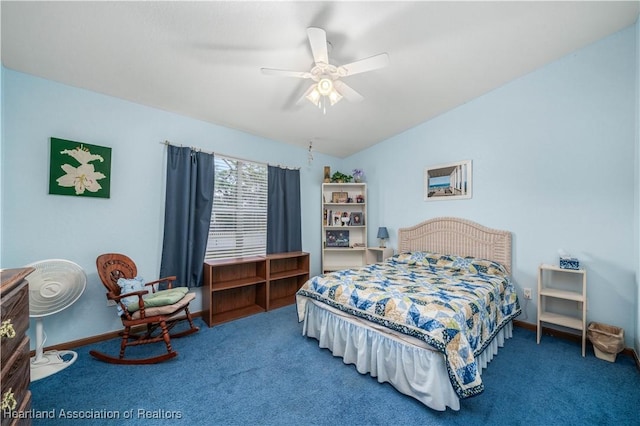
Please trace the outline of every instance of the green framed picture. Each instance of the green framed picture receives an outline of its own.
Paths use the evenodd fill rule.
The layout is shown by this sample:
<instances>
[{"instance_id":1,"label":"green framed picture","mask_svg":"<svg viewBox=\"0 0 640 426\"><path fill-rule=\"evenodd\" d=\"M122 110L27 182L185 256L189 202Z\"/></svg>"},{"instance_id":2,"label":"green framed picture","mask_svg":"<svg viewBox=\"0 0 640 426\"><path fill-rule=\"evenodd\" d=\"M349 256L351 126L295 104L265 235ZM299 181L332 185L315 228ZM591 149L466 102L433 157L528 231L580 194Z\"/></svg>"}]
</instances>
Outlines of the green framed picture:
<instances>
[{"instance_id":1,"label":"green framed picture","mask_svg":"<svg viewBox=\"0 0 640 426\"><path fill-rule=\"evenodd\" d=\"M111 148L55 138L51 137L50 142L50 167L49 194L106 198L110 198L111 156Z\"/></svg>"}]
</instances>

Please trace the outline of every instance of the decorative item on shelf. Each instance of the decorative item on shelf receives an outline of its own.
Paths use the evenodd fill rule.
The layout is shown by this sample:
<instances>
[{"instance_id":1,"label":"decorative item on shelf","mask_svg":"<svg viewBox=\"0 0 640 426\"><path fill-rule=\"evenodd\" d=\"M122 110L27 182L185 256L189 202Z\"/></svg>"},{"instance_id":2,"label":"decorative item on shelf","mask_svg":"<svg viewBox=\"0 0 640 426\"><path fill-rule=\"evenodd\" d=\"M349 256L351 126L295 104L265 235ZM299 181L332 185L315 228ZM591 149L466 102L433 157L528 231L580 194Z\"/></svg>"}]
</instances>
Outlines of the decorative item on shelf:
<instances>
[{"instance_id":1,"label":"decorative item on shelf","mask_svg":"<svg viewBox=\"0 0 640 426\"><path fill-rule=\"evenodd\" d=\"M342 226L346 226L350 224L351 219L350 216L348 212L344 212L341 218Z\"/></svg>"},{"instance_id":2,"label":"decorative item on shelf","mask_svg":"<svg viewBox=\"0 0 640 426\"><path fill-rule=\"evenodd\" d=\"M324 166L324 177L323 182L326 183L330 183L331 181L331 179L330 166Z\"/></svg>"},{"instance_id":3,"label":"decorative item on shelf","mask_svg":"<svg viewBox=\"0 0 640 426\"><path fill-rule=\"evenodd\" d=\"M386 248L385 241L385 240L389 238L389 236L388 231L386 227L379 227L378 229L377 238L380 239L380 248Z\"/></svg>"},{"instance_id":4,"label":"decorative item on shelf","mask_svg":"<svg viewBox=\"0 0 640 426\"><path fill-rule=\"evenodd\" d=\"M329 225L335 226L339 226L341 225L341 221L342 213L340 212L333 212L331 224Z\"/></svg>"},{"instance_id":5,"label":"decorative item on shelf","mask_svg":"<svg viewBox=\"0 0 640 426\"><path fill-rule=\"evenodd\" d=\"M560 248L558 251L559 259L559 267L562 269L578 270L580 267L578 259L567 253L564 249Z\"/></svg>"},{"instance_id":6,"label":"decorative item on shelf","mask_svg":"<svg viewBox=\"0 0 640 426\"><path fill-rule=\"evenodd\" d=\"M351 182L352 178L353 177L342 173L338 171L336 171L331 177L331 182L336 183L346 183Z\"/></svg>"},{"instance_id":7,"label":"decorative item on shelf","mask_svg":"<svg viewBox=\"0 0 640 426\"><path fill-rule=\"evenodd\" d=\"M353 169L353 178L355 183L359 183L363 181L364 175L364 173L362 169L356 169Z\"/></svg>"},{"instance_id":8,"label":"decorative item on shelf","mask_svg":"<svg viewBox=\"0 0 640 426\"><path fill-rule=\"evenodd\" d=\"M360 226L364 225L363 213L359 212L352 212L350 216L350 221L349 225L352 226Z\"/></svg>"},{"instance_id":9,"label":"decorative item on shelf","mask_svg":"<svg viewBox=\"0 0 640 426\"><path fill-rule=\"evenodd\" d=\"M560 256L559 263L560 268L565 269L577 270L580 269L579 262L580 261L576 258L568 256Z\"/></svg>"},{"instance_id":10,"label":"decorative item on shelf","mask_svg":"<svg viewBox=\"0 0 640 426\"><path fill-rule=\"evenodd\" d=\"M360 194L356 196L356 202L359 203L364 203L364 196Z\"/></svg>"},{"instance_id":11,"label":"decorative item on shelf","mask_svg":"<svg viewBox=\"0 0 640 426\"><path fill-rule=\"evenodd\" d=\"M349 231L347 230L333 231L335 230L326 230L326 236L325 243L326 247L349 247Z\"/></svg>"},{"instance_id":12,"label":"decorative item on shelf","mask_svg":"<svg viewBox=\"0 0 640 426\"><path fill-rule=\"evenodd\" d=\"M348 192L332 192L332 198L331 202L334 203L346 203L348 200Z\"/></svg>"}]
</instances>

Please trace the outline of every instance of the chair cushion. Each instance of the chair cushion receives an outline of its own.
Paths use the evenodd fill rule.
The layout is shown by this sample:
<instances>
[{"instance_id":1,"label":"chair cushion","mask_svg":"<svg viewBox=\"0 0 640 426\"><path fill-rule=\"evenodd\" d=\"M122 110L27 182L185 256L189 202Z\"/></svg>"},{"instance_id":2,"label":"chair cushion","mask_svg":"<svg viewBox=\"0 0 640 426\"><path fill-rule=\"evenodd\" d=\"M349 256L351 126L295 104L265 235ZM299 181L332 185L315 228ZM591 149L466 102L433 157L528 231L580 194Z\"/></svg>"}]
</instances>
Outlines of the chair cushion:
<instances>
[{"instance_id":1,"label":"chair cushion","mask_svg":"<svg viewBox=\"0 0 640 426\"><path fill-rule=\"evenodd\" d=\"M145 290L145 283L143 277L137 276L131 279L121 278L118 279L117 283L121 290L120 294L125 294L134 292L142 290ZM122 303L127 307L131 304L137 304L138 296L129 296L121 299ZM116 304L118 314L120 317L123 313L123 310L120 305L121 304Z\"/></svg>"},{"instance_id":2,"label":"chair cushion","mask_svg":"<svg viewBox=\"0 0 640 426\"><path fill-rule=\"evenodd\" d=\"M178 287L159 291L155 293L150 293L143 296L145 309L155 307L171 305L182 299L188 291L188 287ZM128 311L132 313L138 310L139 306L137 298L136 300L126 305L128 310Z\"/></svg>"},{"instance_id":3,"label":"chair cushion","mask_svg":"<svg viewBox=\"0 0 640 426\"><path fill-rule=\"evenodd\" d=\"M175 314L185 308L191 301L195 299L195 293L187 293L184 297L175 303L174 304L156 307L148 308L150 309L145 308L145 317L149 317L159 315L170 316ZM140 311L138 310L132 314L132 319L140 319Z\"/></svg>"}]
</instances>

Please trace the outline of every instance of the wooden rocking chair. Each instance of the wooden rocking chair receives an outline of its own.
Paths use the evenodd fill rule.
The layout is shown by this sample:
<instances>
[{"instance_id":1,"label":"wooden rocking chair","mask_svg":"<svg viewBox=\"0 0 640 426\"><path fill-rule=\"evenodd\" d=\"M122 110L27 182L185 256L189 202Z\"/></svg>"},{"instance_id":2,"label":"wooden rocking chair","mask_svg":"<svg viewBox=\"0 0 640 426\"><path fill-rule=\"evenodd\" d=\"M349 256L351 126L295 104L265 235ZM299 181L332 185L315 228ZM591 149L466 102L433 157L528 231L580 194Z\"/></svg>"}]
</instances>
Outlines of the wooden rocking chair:
<instances>
[{"instance_id":1,"label":"wooden rocking chair","mask_svg":"<svg viewBox=\"0 0 640 426\"><path fill-rule=\"evenodd\" d=\"M191 300L195 299L195 294L186 292L184 288L173 289L174 276L164 278L143 284L146 289L122 294L118 279L123 278L130 281L137 277L137 268L134 262L128 257L122 254L108 253L99 256L96 261L98 274L107 291L106 295L109 300L113 300L122 310L121 318L124 328L121 341L119 357L113 357L91 349L90 354L101 361L119 364L148 364L161 362L177 356L171 345L171 338L185 336L196 332L200 329L194 325L188 306ZM129 346L133 346L161 342L165 343L167 352L157 356L139 359L125 359L125 349ZM191 327L187 330L172 334L168 333L176 324L186 319ZM155 287L162 282L167 282L167 290L157 291ZM137 304L126 299L132 297L134 301L137 296Z\"/></svg>"}]
</instances>

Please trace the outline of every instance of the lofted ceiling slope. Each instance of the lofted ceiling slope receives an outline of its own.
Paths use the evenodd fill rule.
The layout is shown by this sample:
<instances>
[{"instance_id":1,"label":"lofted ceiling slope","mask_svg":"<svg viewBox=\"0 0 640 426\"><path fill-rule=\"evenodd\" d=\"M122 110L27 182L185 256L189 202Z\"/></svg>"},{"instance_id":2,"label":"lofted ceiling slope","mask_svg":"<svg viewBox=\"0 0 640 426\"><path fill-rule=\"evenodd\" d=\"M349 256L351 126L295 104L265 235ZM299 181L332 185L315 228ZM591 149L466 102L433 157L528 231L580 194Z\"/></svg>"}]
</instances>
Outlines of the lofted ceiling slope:
<instances>
[{"instance_id":1,"label":"lofted ceiling slope","mask_svg":"<svg viewBox=\"0 0 640 426\"><path fill-rule=\"evenodd\" d=\"M442 2L426 1L410 2L210 1L188 2L147 1L137 2L1 2L1 49L4 67L254 134L305 148L312 140L316 151L344 158L450 110L572 52L635 23L640 8L638 1L522 2ZM342 100L324 113L309 102L297 103L309 85L309 80L263 75L261 67L308 71L314 66L305 28L314 26L326 29L331 64L340 65L383 52L389 53L390 63L385 68L345 78L345 82L365 98L360 104Z\"/></svg>"}]
</instances>

